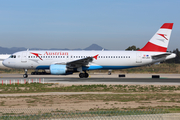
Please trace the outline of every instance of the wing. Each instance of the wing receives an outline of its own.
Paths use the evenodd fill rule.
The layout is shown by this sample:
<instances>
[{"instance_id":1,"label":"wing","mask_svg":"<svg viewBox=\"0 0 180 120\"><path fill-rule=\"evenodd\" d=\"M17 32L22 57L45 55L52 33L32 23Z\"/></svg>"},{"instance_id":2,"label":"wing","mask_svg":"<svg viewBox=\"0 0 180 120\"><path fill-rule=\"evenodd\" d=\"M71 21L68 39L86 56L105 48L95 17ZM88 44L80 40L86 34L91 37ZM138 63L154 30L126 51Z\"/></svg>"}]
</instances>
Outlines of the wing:
<instances>
[{"instance_id":1,"label":"wing","mask_svg":"<svg viewBox=\"0 0 180 120\"><path fill-rule=\"evenodd\" d=\"M76 60L65 63L55 63L58 64L66 64L68 68L76 68L88 65L90 61L91 62L92 62L94 57L96 60L98 55L95 55L97 56L83 58L81 59Z\"/></svg>"},{"instance_id":2,"label":"wing","mask_svg":"<svg viewBox=\"0 0 180 120\"><path fill-rule=\"evenodd\" d=\"M153 54L152 59L156 59L155 60L165 57L169 55L171 55L171 53L163 53L165 54L154 55Z\"/></svg>"}]
</instances>

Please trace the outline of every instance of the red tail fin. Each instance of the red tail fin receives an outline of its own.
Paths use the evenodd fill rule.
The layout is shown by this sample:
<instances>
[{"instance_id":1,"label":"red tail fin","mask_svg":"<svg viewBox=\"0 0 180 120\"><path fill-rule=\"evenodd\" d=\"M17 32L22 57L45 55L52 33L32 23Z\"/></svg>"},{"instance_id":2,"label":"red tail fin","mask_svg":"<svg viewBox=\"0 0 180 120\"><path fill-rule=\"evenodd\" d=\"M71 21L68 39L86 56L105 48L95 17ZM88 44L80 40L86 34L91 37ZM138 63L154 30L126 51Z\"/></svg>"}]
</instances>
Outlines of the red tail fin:
<instances>
[{"instance_id":1,"label":"red tail fin","mask_svg":"<svg viewBox=\"0 0 180 120\"><path fill-rule=\"evenodd\" d=\"M162 52L166 52L167 50L168 45L172 29L173 25L173 23L164 23L161 27L149 41L143 48L138 51L151 51Z\"/></svg>"}]
</instances>

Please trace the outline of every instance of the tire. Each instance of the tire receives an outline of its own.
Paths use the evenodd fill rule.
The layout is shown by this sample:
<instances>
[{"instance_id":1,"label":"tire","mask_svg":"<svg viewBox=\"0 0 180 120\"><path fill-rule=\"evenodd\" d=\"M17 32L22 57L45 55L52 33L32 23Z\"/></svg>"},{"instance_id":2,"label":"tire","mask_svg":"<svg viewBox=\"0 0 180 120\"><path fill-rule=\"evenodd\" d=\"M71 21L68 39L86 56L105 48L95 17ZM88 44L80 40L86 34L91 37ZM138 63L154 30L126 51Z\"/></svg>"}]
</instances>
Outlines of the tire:
<instances>
[{"instance_id":1,"label":"tire","mask_svg":"<svg viewBox=\"0 0 180 120\"><path fill-rule=\"evenodd\" d=\"M80 73L79 76L80 78L84 78L84 73Z\"/></svg>"},{"instance_id":2,"label":"tire","mask_svg":"<svg viewBox=\"0 0 180 120\"><path fill-rule=\"evenodd\" d=\"M88 73L84 73L84 77L87 78L89 77L89 74Z\"/></svg>"},{"instance_id":3,"label":"tire","mask_svg":"<svg viewBox=\"0 0 180 120\"><path fill-rule=\"evenodd\" d=\"M27 74L23 74L23 77L26 78L29 76Z\"/></svg>"}]
</instances>

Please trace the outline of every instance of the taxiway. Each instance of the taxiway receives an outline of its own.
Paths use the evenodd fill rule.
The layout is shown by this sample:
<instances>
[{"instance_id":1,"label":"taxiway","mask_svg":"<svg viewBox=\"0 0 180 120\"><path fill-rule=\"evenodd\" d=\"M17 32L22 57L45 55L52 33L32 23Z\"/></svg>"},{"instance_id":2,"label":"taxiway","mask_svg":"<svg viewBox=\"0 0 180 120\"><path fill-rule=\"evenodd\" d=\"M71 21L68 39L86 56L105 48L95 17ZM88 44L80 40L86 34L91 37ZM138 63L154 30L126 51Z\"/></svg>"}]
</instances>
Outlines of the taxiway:
<instances>
[{"instance_id":1,"label":"taxiway","mask_svg":"<svg viewBox=\"0 0 180 120\"><path fill-rule=\"evenodd\" d=\"M6 83L9 84L17 83L18 82L23 84L25 82L23 81L32 82L51 83L56 83L66 85L78 85L83 84L81 85L88 84L123 84L142 85L180 85L180 75L178 74L159 74L160 76L160 78L150 78L153 76L150 74L126 74L126 77L118 77L118 74L111 75L101 74L93 74L88 78L78 78L78 75L76 74L67 76L63 76L45 75L29 75L29 77L25 79L22 76L22 74L1 74L0 77L0 82L6 84Z\"/></svg>"}]
</instances>

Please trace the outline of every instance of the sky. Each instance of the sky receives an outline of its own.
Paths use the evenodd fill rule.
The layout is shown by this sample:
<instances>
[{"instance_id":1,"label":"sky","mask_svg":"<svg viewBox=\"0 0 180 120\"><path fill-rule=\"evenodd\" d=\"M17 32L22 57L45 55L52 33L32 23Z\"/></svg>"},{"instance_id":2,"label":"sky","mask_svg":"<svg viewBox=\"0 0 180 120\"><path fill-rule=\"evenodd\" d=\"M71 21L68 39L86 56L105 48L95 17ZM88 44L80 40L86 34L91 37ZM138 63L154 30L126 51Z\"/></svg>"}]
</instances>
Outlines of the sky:
<instances>
[{"instance_id":1,"label":"sky","mask_svg":"<svg viewBox=\"0 0 180 120\"><path fill-rule=\"evenodd\" d=\"M9 48L14 47L37 48L49 49L50 48L65 48L74 49L79 48L83 49L93 44L97 44L106 49L115 50L123 50L133 45L142 48L157 31L161 27L163 23L169 22L174 24L169 44L168 50L173 50L180 47L180 12L180 1L178 0L109 0L0 0L0 46Z\"/></svg>"}]
</instances>

